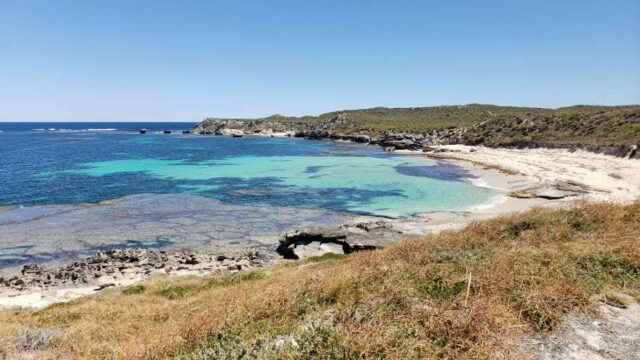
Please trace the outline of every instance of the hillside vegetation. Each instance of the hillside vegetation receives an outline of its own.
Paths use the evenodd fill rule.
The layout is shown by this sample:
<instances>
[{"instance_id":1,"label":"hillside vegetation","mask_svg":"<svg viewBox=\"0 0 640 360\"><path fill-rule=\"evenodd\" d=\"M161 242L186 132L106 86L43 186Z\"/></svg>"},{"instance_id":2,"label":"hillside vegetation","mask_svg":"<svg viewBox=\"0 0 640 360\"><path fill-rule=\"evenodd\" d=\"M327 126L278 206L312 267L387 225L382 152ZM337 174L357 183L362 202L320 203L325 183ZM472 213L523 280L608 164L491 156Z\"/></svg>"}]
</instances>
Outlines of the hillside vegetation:
<instances>
[{"instance_id":1,"label":"hillside vegetation","mask_svg":"<svg viewBox=\"0 0 640 360\"><path fill-rule=\"evenodd\" d=\"M414 358L490 359L498 353L505 357L524 358L528 355L518 351L518 339L524 332L547 332L558 328L566 314L576 311L590 314L594 297L625 306L616 293L621 291L640 300L640 202L627 206L596 204L561 210L535 209L527 213L473 223L462 230L402 241L383 250L357 253L347 256L332 255L291 262L257 271L207 277L159 278L127 288L106 290L101 294L35 311L18 310L0 312L0 343L9 359L19 352L27 353L34 358L58 357L127 359L131 358L234 359L255 358L328 359L379 358L409 359Z\"/></svg>"},{"instance_id":2,"label":"hillside vegetation","mask_svg":"<svg viewBox=\"0 0 640 360\"><path fill-rule=\"evenodd\" d=\"M399 132L420 134L442 129L458 127L467 128L467 132L464 137L448 140L471 144L483 144L493 146L506 145L516 142L538 142L552 144L578 144L621 145L640 144L640 106L577 106L553 109L497 106L493 105L470 104L461 106L445 106L402 108L378 108L337 111L316 116L294 117L275 115L253 121L273 121L286 124L300 124L310 126L317 126L339 117L340 121L328 123L328 130L348 134L380 135L385 132Z\"/></svg>"}]
</instances>

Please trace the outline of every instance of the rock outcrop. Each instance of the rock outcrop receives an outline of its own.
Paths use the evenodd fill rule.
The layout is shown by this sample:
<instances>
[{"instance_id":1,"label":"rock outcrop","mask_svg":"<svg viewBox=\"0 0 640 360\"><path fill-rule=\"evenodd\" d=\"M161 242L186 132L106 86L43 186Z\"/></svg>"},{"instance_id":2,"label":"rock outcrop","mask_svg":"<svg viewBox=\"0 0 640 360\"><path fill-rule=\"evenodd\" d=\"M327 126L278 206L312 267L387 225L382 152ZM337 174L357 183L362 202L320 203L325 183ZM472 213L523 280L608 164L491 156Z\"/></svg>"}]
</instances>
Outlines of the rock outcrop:
<instances>
[{"instance_id":1,"label":"rock outcrop","mask_svg":"<svg viewBox=\"0 0 640 360\"><path fill-rule=\"evenodd\" d=\"M383 221L373 221L351 224L346 224L336 228L315 228L295 231L284 235L276 251L287 259L296 259L313 256L320 256L327 253L343 254L347 254L358 251L377 249L392 242L400 239L402 233Z\"/></svg>"},{"instance_id":2,"label":"rock outcrop","mask_svg":"<svg viewBox=\"0 0 640 360\"><path fill-rule=\"evenodd\" d=\"M590 189L585 185L570 181L557 181L549 183L545 183L529 188L510 193L509 195L516 198L540 198L550 200L554 200L583 195L589 192Z\"/></svg>"},{"instance_id":3,"label":"rock outcrop","mask_svg":"<svg viewBox=\"0 0 640 360\"><path fill-rule=\"evenodd\" d=\"M244 120L222 119L206 119L195 127L191 132L195 134L210 135L238 135L261 134L267 135L277 133L290 133L294 130L291 125L282 123L277 121L257 120Z\"/></svg>"},{"instance_id":4,"label":"rock outcrop","mask_svg":"<svg viewBox=\"0 0 640 360\"><path fill-rule=\"evenodd\" d=\"M369 129L358 129L354 133L352 129L347 132L340 129L348 128L348 120L345 115L341 114L319 124L288 122L280 122L272 120L243 120L221 119L206 119L195 127L191 132L195 134L208 135L226 135L230 136L253 135L270 135L277 134L314 140L323 140L346 141L366 144L379 145L390 150L419 150L427 148L431 145L450 144L459 143L461 136L467 130L463 128L451 128L436 130L423 134L387 132L377 133Z\"/></svg>"},{"instance_id":5,"label":"rock outcrop","mask_svg":"<svg viewBox=\"0 0 640 360\"><path fill-rule=\"evenodd\" d=\"M185 271L192 272L237 271L260 266L267 262L266 258L258 252L252 252L232 257L206 255L187 250L165 251L134 248L132 249L117 249L100 252L81 261L74 262L63 266L44 266L36 264L27 264L22 267L20 274L9 277L0 277L0 289L5 288L18 291L27 290L33 288L50 288L77 285L96 286L97 291L109 286L110 282L125 277L138 276L142 278L158 273L172 274Z\"/></svg>"},{"instance_id":6,"label":"rock outcrop","mask_svg":"<svg viewBox=\"0 0 640 360\"><path fill-rule=\"evenodd\" d=\"M407 120L414 122L416 127L426 131L403 132L378 126L377 129L360 126L369 122L365 119L353 120L353 112L327 114L317 117L287 118L279 115L253 120L231 119L206 119L193 129L193 133L237 136L254 134L267 135L279 134L316 140L339 140L380 145L389 151L398 150L429 150L431 146L451 144L480 145L491 147L524 148L550 148L567 149L571 151L582 150L620 157L640 159L640 145L637 141L638 136L624 135L625 128L636 134L640 112L637 108L597 108L586 110L578 107L575 114L569 114L567 108L560 112L550 109L530 109L526 112L517 109L509 108L514 114L510 116L483 111L477 113L478 120L457 126L428 128L429 120L419 118ZM434 111L460 116L456 111L461 111L468 107L433 107ZM607 136L613 129L617 134L612 141L606 140ZM391 121L393 116L393 109L385 109L389 114ZM622 136L624 141L614 142ZM580 142L580 138L588 140ZM398 109L399 114L404 109ZM594 139L600 142L594 144Z\"/></svg>"}]
</instances>

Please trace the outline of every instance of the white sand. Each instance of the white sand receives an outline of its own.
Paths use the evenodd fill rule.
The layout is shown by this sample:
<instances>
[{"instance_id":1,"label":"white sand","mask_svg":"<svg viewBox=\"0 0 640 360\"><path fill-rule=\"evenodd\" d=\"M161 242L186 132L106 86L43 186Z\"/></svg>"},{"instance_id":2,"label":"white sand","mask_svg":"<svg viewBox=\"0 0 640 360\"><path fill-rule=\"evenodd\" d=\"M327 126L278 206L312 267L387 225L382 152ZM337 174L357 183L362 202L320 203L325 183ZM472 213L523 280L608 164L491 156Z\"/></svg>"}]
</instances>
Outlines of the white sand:
<instances>
[{"instance_id":1,"label":"white sand","mask_svg":"<svg viewBox=\"0 0 640 360\"><path fill-rule=\"evenodd\" d=\"M560 149L514 149L492 148L458 145L434 146L448 151L435 154L445 156L445 161L454 163L467 169L478 178L471 180L477 185L502 190L504 195L497 197L489 203L456 212L438 212L418 214L410 219L389 221L397 228L408 234L417 235L461 228L473 221L487 219L501 215L523 212L535 206L558 207L570 205L577 201L607 201L619 203L632 202L640 197L640 160L626 159L580 151L571 152ZM571 197L558 200L530 199L519 199L506 196L509 192L528 188L546 182L553 182L558 180L568 180L585 185L593 190L581 196ZM517 175L507 175L494 170L486 170L487 166L494 166L517 173ZM402 153L420 156L431 156L421 151L397 151Z\"/></svg>"},{"instance_id":2,"label":"white sand","mask_svg":"<svg viewBox=\"0 0 640 360\"><path fill-rule=\"evenodd\" d=\"M588 195L587 200L596 201L609 201L621 203L631 202L640 197L640 160L634 159L627 159L581 151L572 152L560 149L509 149L478 147L459 145L447 145L437 147L450 151L443 154L465 160L474 161L511 170L522 174L530 180L539 181L569 180L586 185L594 190Z\"/></svg>"}]
</instances>

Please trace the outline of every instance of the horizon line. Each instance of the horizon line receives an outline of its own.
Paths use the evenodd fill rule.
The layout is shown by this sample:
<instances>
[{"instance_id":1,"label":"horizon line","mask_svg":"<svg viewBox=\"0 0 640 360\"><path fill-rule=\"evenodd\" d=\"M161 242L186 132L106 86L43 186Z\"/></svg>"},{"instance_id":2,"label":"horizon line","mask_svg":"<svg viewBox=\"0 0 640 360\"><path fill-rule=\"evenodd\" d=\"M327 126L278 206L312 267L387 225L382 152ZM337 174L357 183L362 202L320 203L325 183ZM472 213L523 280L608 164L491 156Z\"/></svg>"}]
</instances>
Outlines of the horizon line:
<instances>
[{"instance_id":1,"label":"horizon line","mask_svg":"<svg viewBox=\"0 0 640 360\"><path fill-rule=\"evenodd\" d=\"M82 123L98 123L103 122L126 123L146 122L163 123L185 123L200 122L207 119L245 119L250 120L267 118L273 116L278 116L299 118L320 116L324 114L340 112L357 111L382 108L391 109L407 109L430 108L445 107L468 106L475 105L520 108L554 110L576 107L629 107L640 106L640 103L607 105L597 104L578 104L556 107L527 106L513 105L499 105L488 103L447 104L439 105L417 106L380 106L335 110L312 115L311 114L297 115L283 115L279 113L275 113L267 115L250 117L234 116L208 116L202 117L198 120L164 120L142 119L108 119L92 120L64 119L44 120L40 119L34 120L30 120L0 119L0 123L71 123L75 122Z\"/></svg>"}]
</instances>

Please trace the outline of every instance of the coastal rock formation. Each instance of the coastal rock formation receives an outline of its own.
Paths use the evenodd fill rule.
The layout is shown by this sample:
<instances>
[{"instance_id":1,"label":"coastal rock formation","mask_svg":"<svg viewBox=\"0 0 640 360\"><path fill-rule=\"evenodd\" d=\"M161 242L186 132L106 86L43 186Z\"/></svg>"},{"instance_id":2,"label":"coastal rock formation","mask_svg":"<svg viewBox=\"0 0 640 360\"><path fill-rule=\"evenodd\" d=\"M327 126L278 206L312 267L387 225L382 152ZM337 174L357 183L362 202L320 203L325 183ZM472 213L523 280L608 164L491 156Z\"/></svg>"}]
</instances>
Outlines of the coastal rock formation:
<instances>
[{"instance_id":1,"label":"coastal rock formation","mask_svg":"<svg viewBox=\"0 0 640 360\"><path fill-rule=\"evenodd\" d=\"M191 132L195 134L210 135L228 135L263 134L284 133L293 131L290 125L281 123L276 121L258 120L244 120L222 119L206 119L195 127Z\"/></svg>"},{"instance_id":2,"label":"coastal rock formation","mask_svg":"<svg viewBox=\"0 0 640 360\"><path fill-rule=\"evenodd\" d=\"M474 104L463 106L447 106L424 108L376 108L325 114L315 117L310 116L297 118L275 115L265 118L249 120L237 119L205 119L193 129L193 133L201 134L231 135L235 133L268 135L279 134L317 140L340 140L380 145L389 151L398 150L429 150L429 146L454 144L514 148L552 148L587 151L620 157L640 159L640 108L634 106L624 107L598 107L580 106L556 109L518 108Z\"/></svg>"},{"instance_id":3,"label":"coastal rock formation","mask_svg":"<svg viewBox=\"0 0 640 360\"><path fill-rule=\"evenodd\" d=\"M144 278L156 273L172 274L181 272L196 273L203 273L221 271L233 271L244 270L260 266L268 262L267 258L258 252L249 252L245 254L232 257L206 255L186 250L164 251L134 248L130 249L115 249L108 251L103 251L85 259L62 266L44 266L36 264L27 264L22 267L20 274L9 277L0 277L0 290L4 289L20 291L36 288L43 289L76 285L96 286L96 291L113 285L113 281L126 277L137 277Z\"/></svg>"},{"instance_id":4,"label":"coastal rock formation","mask_svg":"<svg viewBox=\"0 0 640 360\"><path fill-rule=\"evenodd\" d=\"M391 242L396 241L401 237L402 233L383 221L372 221L352 224L346 224L336 228L314 228L296 231L285 234L281 240L277 250L278 253L289 259L296 259L313 256L320 256L327 253L343 254L347 254L358 251L377 249Z\"/></svg>"},{"instance_id":5,"label":"coastal rock formation","mask_svg":"<svg viewBox=\"0 0 640 360\"><path fill-rule=\"evenodd\" d=\"M568 197L579 196L588 193L590 189L585 185L570 181L554 181L556 182L544 183L530 188L517 191L510 193L509 195L516 198L540 198L550 200L562 199Z\"/></svg>"}]
</instances>

